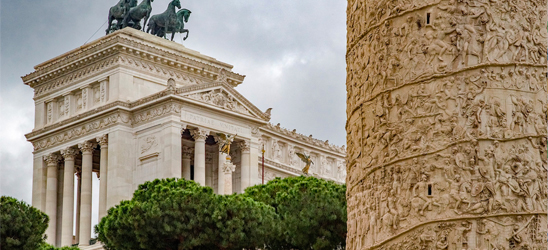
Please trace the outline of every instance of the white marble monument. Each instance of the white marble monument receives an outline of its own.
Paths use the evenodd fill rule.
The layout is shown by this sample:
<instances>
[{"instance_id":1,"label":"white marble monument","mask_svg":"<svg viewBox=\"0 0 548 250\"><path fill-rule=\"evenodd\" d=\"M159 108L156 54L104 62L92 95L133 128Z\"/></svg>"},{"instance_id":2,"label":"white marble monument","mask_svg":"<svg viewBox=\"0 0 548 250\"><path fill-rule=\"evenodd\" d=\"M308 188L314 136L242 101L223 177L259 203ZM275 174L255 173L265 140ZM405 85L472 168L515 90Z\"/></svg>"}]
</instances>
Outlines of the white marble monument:
<instances>
[{"instance_id":1,"label":"white marble monument","mask_svg":"<svg viewBox=\"0 0 548 250\"><path fill-rule=\"evenodd\" d=\"M179 44L128 28L116 32L45 62L35 67L35 71L23 77L24 83L35 90L35 129L25 137L34 145L34 164L32 205L50 215L50 225L47 231L48 242L59 247L78 243L81 248L100 248L100 246L88 246L92 235L92 208L98 205L99 217L105 216L107 209L129 198L140 183L158 178L187 178L211 187L220 194L239 192L262 181L261 150L265 147L265 182L274 178L300 175L303 163L296 159L295 152L305 152L318 159L310 171L319 177L344 183L345 174L344 163L346 149L270 124L270 113L261 111L236 91L235 87L243 82L245 76L232 72L232 66L184 47ZM231 162L226 162L227 155L219 153L219 146L215 137L216 133L236 135L230 154ZM92 204L92 184L93 172L99 177L99 204Z\"/></svg>"}]
</instances>

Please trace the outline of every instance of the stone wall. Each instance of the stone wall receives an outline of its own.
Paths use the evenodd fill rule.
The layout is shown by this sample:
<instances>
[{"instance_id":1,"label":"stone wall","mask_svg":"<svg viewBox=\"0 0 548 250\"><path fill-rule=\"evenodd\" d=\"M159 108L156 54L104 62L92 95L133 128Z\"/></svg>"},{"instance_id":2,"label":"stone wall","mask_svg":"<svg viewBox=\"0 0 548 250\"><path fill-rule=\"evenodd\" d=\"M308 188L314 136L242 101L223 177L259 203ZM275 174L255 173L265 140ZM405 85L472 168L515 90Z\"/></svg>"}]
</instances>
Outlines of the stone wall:
<instances>
[{"instance_id":1,"label":"stone wall","mask_svg":"<svg viewBox=\"0 0 548 250\"><path fill-rule=\"evenodd\" d=\"M505 1L485 0L348 0L347 90L348 198L348 249L546 249L547 221L546 211L547 197L547 83L546 78L547 30L546 0Z\"/></svg>"}]
</instances>

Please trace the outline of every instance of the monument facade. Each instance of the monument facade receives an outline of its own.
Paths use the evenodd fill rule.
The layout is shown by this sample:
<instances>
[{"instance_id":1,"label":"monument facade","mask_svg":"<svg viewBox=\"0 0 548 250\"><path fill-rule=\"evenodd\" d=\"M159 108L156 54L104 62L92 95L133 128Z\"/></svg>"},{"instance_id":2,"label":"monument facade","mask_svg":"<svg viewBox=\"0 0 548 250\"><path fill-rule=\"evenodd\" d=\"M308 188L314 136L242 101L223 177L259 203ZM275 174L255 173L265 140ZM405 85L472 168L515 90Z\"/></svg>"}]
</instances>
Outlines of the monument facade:
<instances>
[{"instance_id":1,"label":"monument facade","mask_svg":"<svg viewBox=\"0 0 548 250\"><path fill-rule=\"evenodd\" d=\"M347 168L348 228L347 249L443 249L454 250L547 249L547 79L547 2L542 0L506 1L484 0L402 0L393 1L349 0L347 12L347 131L348 157Z\"/></svg>"},{"instance_id":2,"label":"monument facade","mask_svg":"<svg viewBox=\"0 0 548 250\"><path fill-rule=\"evenodd\" d=\"M211 187L219 194L241 192L248 187L277 177L299 176L304 165L296 156L296 152L306 153L316 159L310 173L318 177L344 183L345 175L344 161L346 153L344 148L269 123L271 113L261 111L234 89L244 81L244 76L233 72L232 66L170 41L130 28L118 31L36 66L34 72L23 77L24 83L35 90L34 102L36 106L35 129L25 137L34 145L34 166L32 204L50 216L50 224L47 230L48 243L58 246L76 244L85 249L95 249L101 246L89 246L92 232L92 208L98 205L99 219L106 215L107 209L118 204L122 200L130 199L139 184L158 178L187 178ZM218 133L229 135L233 138L229 155L220 152L221 142ZM99 205L92 202L92 185L93 173L99 178ZM265 148L264 175L261 152Z\"/></svg>"}]
</instances>

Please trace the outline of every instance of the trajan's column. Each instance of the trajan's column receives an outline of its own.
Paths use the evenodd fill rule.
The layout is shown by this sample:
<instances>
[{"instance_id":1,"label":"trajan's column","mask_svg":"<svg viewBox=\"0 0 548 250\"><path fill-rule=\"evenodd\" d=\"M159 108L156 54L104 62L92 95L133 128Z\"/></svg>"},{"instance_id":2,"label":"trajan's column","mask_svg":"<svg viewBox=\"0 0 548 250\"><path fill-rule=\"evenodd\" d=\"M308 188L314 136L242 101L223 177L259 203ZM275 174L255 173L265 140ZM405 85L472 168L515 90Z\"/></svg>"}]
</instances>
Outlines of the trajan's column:
<instances>
[{"instance_id":1,"label":"trajan's column","mask_svg":"<svg viewBox=\"0 0 548 250\"><path fill-rule=\"evenodd\" d=\"M547 63L546 0L350 0L348 4L347 86L348 178L348 249L487 249L547 249L547 146L546 142L547 130Z\"/></svg>"}]
</instances>

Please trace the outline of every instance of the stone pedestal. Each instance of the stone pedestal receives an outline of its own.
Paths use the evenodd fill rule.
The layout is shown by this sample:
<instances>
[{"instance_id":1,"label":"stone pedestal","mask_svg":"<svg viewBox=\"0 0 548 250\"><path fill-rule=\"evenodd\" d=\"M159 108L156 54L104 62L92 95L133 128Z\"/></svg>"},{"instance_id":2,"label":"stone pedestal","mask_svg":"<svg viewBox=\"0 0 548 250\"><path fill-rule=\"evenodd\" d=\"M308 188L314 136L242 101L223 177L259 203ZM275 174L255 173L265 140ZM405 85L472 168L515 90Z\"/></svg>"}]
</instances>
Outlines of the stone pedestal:
<instances>
[{"instance_id":1,"label":"stone pedestal","mask_svg":"<svg viewBox=\"0 0 548 250\"><path fill-rule=\"evenodd\" d=\"M233 193L232 184L232 174L235 170L236 166L232 164L230 156L226 156L222 169L224 174L224 194L229 195Z\"/></svg>"},{"instance_id":2,"label":"stone pedestal","mask_svg":"<svg viewBox=\"0 0 548 250\"><path fill-rule=\"evenodd\" d=\"M442 1L428 0L392 1L352 0L348 5L347 89L348 199L348 230L347 249L546 249L547 160L546 145L546 106L547 100L546 67L546 1Z\"/></svg>"}]
</instances>

